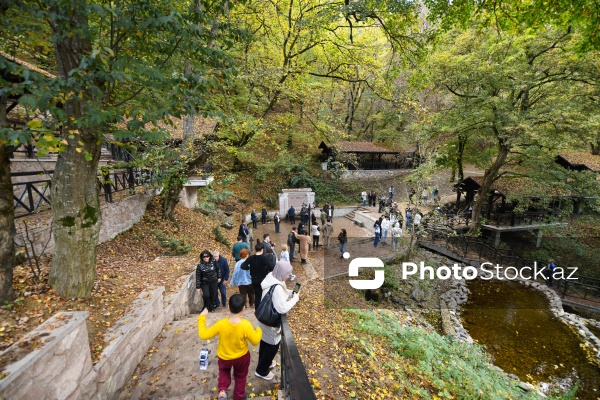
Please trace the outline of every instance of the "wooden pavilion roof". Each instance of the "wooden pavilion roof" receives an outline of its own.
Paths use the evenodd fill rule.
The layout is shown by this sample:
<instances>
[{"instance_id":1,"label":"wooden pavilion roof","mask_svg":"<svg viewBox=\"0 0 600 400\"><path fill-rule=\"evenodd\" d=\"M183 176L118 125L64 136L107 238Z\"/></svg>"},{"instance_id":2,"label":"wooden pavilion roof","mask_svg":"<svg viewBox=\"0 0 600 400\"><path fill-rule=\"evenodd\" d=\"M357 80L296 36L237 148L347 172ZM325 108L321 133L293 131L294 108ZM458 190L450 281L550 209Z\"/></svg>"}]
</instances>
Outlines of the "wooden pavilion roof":
<instances>
[{"instance_id":1,"label":"wooden pavilion roof","mask_svg":"<svg viewBox=\"0 0 600 400\"><path fill-rule=\"evenodd\" d=\"M558 162L562 161L561 164L565 164L576 170L590 170L596 172L600 172L600 155L594 155L587 152L580 151L578 152L567 152L561 153L557 156Z\"/></svg>"}]
</instances>

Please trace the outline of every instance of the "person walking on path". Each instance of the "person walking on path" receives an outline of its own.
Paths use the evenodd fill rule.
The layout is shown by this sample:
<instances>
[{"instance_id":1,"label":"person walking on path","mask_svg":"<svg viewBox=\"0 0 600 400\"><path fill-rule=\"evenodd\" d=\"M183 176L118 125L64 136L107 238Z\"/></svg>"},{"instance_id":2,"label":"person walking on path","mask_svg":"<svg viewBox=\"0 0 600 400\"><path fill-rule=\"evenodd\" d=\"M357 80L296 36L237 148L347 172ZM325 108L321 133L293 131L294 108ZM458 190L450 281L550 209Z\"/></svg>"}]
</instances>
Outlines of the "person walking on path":
<instances>
[{"instance_id":1,"label":"person walking on path","mask_svg":"<svg viewBox=\"0 0 600 400\"><path fill-rule=\"evenodd\" d=\"M264 253L264 247L263 243L258 242L258 238L255 247L255 254L247 258L241 265L241 270L249 270L252 280L252 284L255 296L255 308L258 307L262 298L262 293L261 282L273 269L275 265L274 258L272 259L268 258Z\"/></svg>"},{"instance_id":2,"label":"person walking on path","mask_svg":"<svg viewBox=\"0 0 600 400\"><path fill-rule=\"evenodd\" d=\"M380 224L376 223L374 225L374 236L375 234L374 241L374 247L377 248L378 246L379 241L381 233L381 231Z\"/></svg>"},{"instance_id":3,"label":"person walking on path","mask_svg":"<svg viewBox=\"0 0 600 400\"><path fill-rule=\"evenodd\" d=\"M335 208L333 203L330 203L327 211L328 215L327 216L330 221L334 220L333 219L334 214L334 210Z\"/></svg>"},{"instance_id":4,"label":"person walking on path","mask_svg":"<svg viewBox=\"0 0 600 400\"><path fill-rule=\"evenodd\" d=\"M416 212L414 216L413 226L413 230L416 234L418 232L420 225L422 217L421 213L420 212Z\"/></svg>"},{"instance_id":5,"label":"person walking on path","mask_svg":"<svg viewBox=\"0 0 600 400\"><path fill-rule=\"evenodd\" d=\"M301 224L305 225L308 224L309 220L309 213L308 208L303 205L300 212L301 222Z\"/></svg>"},{"instance_id":6,"label":"person walking on path","mask_svg":"<svg viewBox=\"0 0 600 400\"><path fill-rule=\"evenodd\" d=\"M345 251L346 253L348 239L346 229L341 229L341 231L339 235L338 236L339 246L341 254L340 258L343 258Z\"/></svg>"},{"instance_id":7,"label":"person walking on path","mask_svg":"<svg viewBox=\"0 0 600 400\"><path fill-rule=\"evenodd\" d=\"M261 221L262 225L266 224L267 222L267 215L268 215L267 211L265 207L263 207L261 213Z\"/></svg>"},{"instance_id":8,"label":"person walking on path","mask_svg":"<svg viewBox=\"0 0 600 400\"><path fill-rule=\"evenodd\" d=\"M334 229L333 225L330 220L327 220L327 221L323 227L322 234L323 232L324 240L324 244L326 247L326 249L329 249L330 245L331 235L332 237Z\"/></svg>"},{"instance_id":9,"label":"person walking on path","mask_svg":"<svg viewBox=\"0 0 600 400\"><path fill-rule=\"evenodd\" d=\"M270 235L267 233L263 235L264 254L265 253L267 257L271 257L275 258L273 264L277 262L278 258L273 247L275 247L275 243L272 243L271 240Z\"/></svg>"},{"instance_id":10,"label":"person walking on path","mask_svg":"<svg viewBox=\"0 0 600 400\"><path fill-rule=\"evenodd\" d=\"M315 223L316 224L313 224L311 230L312 228L313 246L313 251L317 251L319 244L320 233L320 229L319 225Z\"/></svg>"},{"instance_id":11,"label":"person walking on path","mask_svg":"<svg viewBox=\"0 0 600 400\"><path fill-rule=\"evenodd\" d=\"M415 196L416 192L414 188L413 187L410 191L408 198L409 198L408 205L409 205L413 204L414 198L414 194Z\"/></svg>"},{"instance_id":12,"label":"person walking on path","mask_svg":"<svg viewBox=\"0 0 600 400\"><path fill-rule=\"evenodd\" d=\"M320 214L321 224L322 225L324 225L327 219L327 213L325 207L321 210Z\"/></svg>"},{"instance_id":13,"label":"person walking on path","mask_svg":"<svg viewBox=\"0 0 600 400\"><path fill-rule=\"evenodd\" d=\"M216 308L220 307L221 303L225 307L227 303L226 284L227 286L230 274L229 265L225 257L221 256L219 251L214 251L213 256L219 267L220 271L220 275L221 279L218 284L218 292L216 293L215 300ZM221 302L219 299L219 291L221 295Z\"/></svg>"},{"instance_id":14,"label":"person walking on path","mask_svg":"<svg viewBox=\"0 0 600 400\"><path fill-rule=\"evenodd\" d=\"M203 304L206 309L210 312L214 311L215 307L214 301L217 294L217 286L221 279L219 267L208 250L203 250L200 255L200 261L196 267L196 291L202 290Z\"/></svg>"},{"instance_id":15,"label":"person walking on path","mask_svg":"<svg viewBox=\"0 0 600 400\"><path fill-rule=\"evenodd\" d=\"M294 231L292 231L294 234L297 240L299 240L299 251L301 259L301 264L307 264L307 260L308 256L310 240L311 240L307 233L305 234L299 234Z\"/></svg>"},{"instance_id":16,"label":"person walking on path","mask_svg":"<svg viewBox=\"0 0 600 400\"><path fill-rule=\"evenodd\" d=\"M396 221L392 228L391 229L391 235L393 247L393 250L396 251L399 249L399 245L400 239L402 236L402 230L401 225L399 221Z\"/></svg>"},{"instance_id":17,"label":"person walking on path","mask_svg":"<svg viewBox=\"0 0 600 400\"><path fill-rule=\"evenodd\" d=\"M295 209L292 205L288 211L288 216L289 222L293 225L295 225L296 222L295 217Z\"/></svg>"},{"instance_id":18,"label":"person walking on path","mask_svg":"<svg viewBox=\"0 0 600 400\"><path fill-rule=\"evenodd\" d=\"M257 228L257 216L254 209L252 209L251 215L251 219L254 230L255 229Z\"/></svg>"},{"instance_id":19,"label":"person walking on path","mask_svg":"<svg viewBox=\"0 0 600 400\"><path fill-rule=\"evenodd\" d=\"M276 233L280 233L280 217L278 212L276 212L274 216L275 231Z\"/></svg>"},{"instance_id":20,"label":"person walking on path","mask_svg":"<svg viewBox=\"0 0 600 400\"><path fill-rule=\"evenodd\" d=\"M218 335L219 339L217 351L219 373L218 374L218 388L219 392L218 399L227 399L227 391L231 383L231 372L233 368L234 382L234 400L242 400L246 398L246 382L251 358L247 342L253 345L259 344L262 338L262 329L258 326L255 330L249 321L240 316L245 307L244 297L238 294L231 297L229 304L230 317L219 320L209 328L206 327L206 318L208 311L204 309L198 318L198 334L201 339L206 340Z\"/></svg>"},{"instance_id":21,"label":"person walking on path","mask_svg":"<svg viewBox=\"0 0 600 400\"><path fill-rule=\"evenodd\" d=\"M426 206L427 204L428 199L429 195L429 191L427 189L423 189L422 194L422 200L424 205Z\"/></svg>"},{"instance_id":22,"label":"person walking on path","mask_svg":"<svg viewBox=\"0 0 600 400\"><path fill-rule=\"evenodd\" d=\"M387 237L390 227L391 227L390 222L387 216L384 216L382 221L381 224L381 234L382 232L381 239L381 243L385 245L387 244Z\"/></svg>"},{"instance_id":23,"label":"person walking on path","mask_svg":"<svg viewBox=\"0 0 600 400\"><path fill-rule=\"evenodd\" d=\"M238 233L238 236L240 236L242 241L246 243L248 242L248 229L244 222L242 220L242 224L241 222Z\"/></svg>"},{"instance_id":24,"label":"person walking on path","mask_svg":"<svg viewBox=\"0 0 600 400\"><path fill-rule=\"evenodd\" d=\"M254 290L252 284L252 279L249 271L240 269L242 264L249 257L250 253L248 249L242 249L240 252L240 260L236 262L232 275L230 283L231 286L237 286L240 294L244 297L245 304L249 304L249 307L254 307L255 299Z\"/></svg>"},{"instance_id":25,"label":"person walking on path","mask_svg":"<svg viewBox=\"0 0 600 400\"><path fill-rule=\"evenodd\" d=\"M280 260L290 262L290 256L288 251L288 247L286 244L282 244L281 247ZM290 281L295 281L296 276L292 273L290 275Z\"/></svg>"},{"instance_id":26,"label":"person walking on path","mask_svg":"<svg viewBox=\"0 0 600 400\"><path fill-rule=\"evenodd\" d=\"M248 250L250 253L250 249L247 243L243 242L241 236L236 237L238 241L232 248L232 255L234 259L236 262L240 260L241 256L240 255L241 250L244 249Z\"/></svg>"},{"instance_id":27,"label":"person walking on path","mask_svg":"<svg viewBox=\"0 0 600 400\"><path fill-rule=\"evenodd\" d=\"M287 244L289 248L290 262L295 261L294 256L296 244L296 237L294 233L296 231L296 227L293 227L291 232L288 235L287 240Z\"/></svg>"},{"instance_id":28,"label":"person walking on path","mask_svg":"<svg viewBox=\"0 0 600 400\"><path fill-rule=\"evenodd\" d=\"M364 189L363 192L361 194L362 202L362 206L365 207L367 203L367 196L368 196L366 191Z\"/></svg>"},{"instance_id":29,"label":"person walking on path","mask_svg":"<svg viewBox=\"0 0 600 400\"><path fill-rule=\"evenodd\" d=\"M390 200L392 200L395 193L395 190L393 185L388 189L389 199Z\"/></svg>"},{"instance_id":30,"label":"person walking on path","mask_svg":"<svg viewBox=\"0 0 600 400\"><path fill-rule=\"evenodd\" d=\"M272 299L273 307L278 314L284 315L296 305L299 299L299 294L287 289L285 282L290 278L292 267L289 262L279 261L276 265L273 271L266 276L262 283L262 291L266 294L274 286L272 294ZM276 367L274 359L279 349L281 338L281 325L277 327L271 327L259 322L259 326L263 333L262 338L260 342L258 362L255 373L256 376L265 380L272 380L275 374L269 370Z\"/></svg>"},{"instance_id":31,"label":"person walking on path","mask_svg":"<svg viewBox=\"0 0 600 400\"><path fill-rule=\"evenodd\" d=\"M410 209L407 209L406 214L406 231L407 233L411 233L412 229L413 219L412 211L411 213Z\"/></svg>"}]
</instances>

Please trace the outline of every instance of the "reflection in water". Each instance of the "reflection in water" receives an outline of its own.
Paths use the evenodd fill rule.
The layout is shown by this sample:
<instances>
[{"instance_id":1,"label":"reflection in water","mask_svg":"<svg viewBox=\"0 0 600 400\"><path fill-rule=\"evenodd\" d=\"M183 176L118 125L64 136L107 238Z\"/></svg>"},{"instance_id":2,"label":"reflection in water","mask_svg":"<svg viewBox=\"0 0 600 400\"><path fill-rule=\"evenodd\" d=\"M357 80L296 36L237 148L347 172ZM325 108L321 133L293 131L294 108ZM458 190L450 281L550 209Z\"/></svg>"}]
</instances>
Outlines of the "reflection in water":
<instances>
[{"instance_id":1,"label":"reflection in water","mask_svg":"<svg viewBox=\"0 0 600 400\"><path fill-rule=\"evenodd\" d=\"M462 307L463 324L475 341L485 346L494 359L494 363L508 373L515 374L523 381L551 383L564 389L569 389L578 379L580 383L578 399L597 399L600 395L600 368L590 362L581 346L582 342L577 334L571 331L569 327L555 318L549 309L548 301L543 294L513 282L481 281L473 281L468 284L470 291L469 302Z\"/></svg>"}]
</instances>

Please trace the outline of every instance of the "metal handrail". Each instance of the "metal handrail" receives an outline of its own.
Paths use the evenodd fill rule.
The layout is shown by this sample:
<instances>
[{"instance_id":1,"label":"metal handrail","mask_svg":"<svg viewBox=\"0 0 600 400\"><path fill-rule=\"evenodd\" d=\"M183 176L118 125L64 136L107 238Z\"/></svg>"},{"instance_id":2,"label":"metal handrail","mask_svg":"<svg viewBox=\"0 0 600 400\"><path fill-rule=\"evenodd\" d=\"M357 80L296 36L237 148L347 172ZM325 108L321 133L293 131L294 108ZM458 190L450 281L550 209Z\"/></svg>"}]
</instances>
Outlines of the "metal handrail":
<instances>
[{"instance_id":1,"label":"metal handrail","mask_svg":"<svg viewBox=\"0 0 600 400\"><path fill-rule=\"evenodd\" d=\"M12 183L15 214L15 218L21 218L32 214L37 211L44 204L51 207L51 201L47 195L51 185L51 178L25 182ZM107 175L98 174L99 196L105 196L106 202L112 202L112 194L118 192L144 185L152 181L152 172L135 168L127 168L118 172L112 172ZM10 175L19 177L28 176L36 176L40 174L39 170L29 173L19 172ZM50 175L55 171L45 171L46 174ZM20 213L20 208L26 211Z\"/></svg>"},{"instance_id":2,"label":"metal handrail","mask_svg":"<svg viewBox=\"0 0 600 400\"><path fill-rule=\"evenodd\" d=\"M317 400L311 385L304 365L301 359L291 330L285 315L282 315L281 322L282 322L281 345L281 385L285 400Z\"/></svg>"},{"instance_id":3,"label":"metal handrail","mask_svg":"<svg viewBox=\"0 0 600 400\"><path fill-rule=\"evenodd\" d=\"M427 238L423 237L419 238L419 242L425 242L436 243L435 236L444 241L444 247L461 257L466 259L469 254L476 254L478 262L484 260L504 265L511 262L511 266L517 267L532 266L535 262L539 265L544 265L545 263L534 260L525 259L506 250L500 249L478 238L459 235L460 236L449 236L447 232L439 231L436 235L432 233L431 238ZM593 302L600 302L600 279L587 276L579 275L572 277L578 280L556 280L557 286L557 291L563 299L568 295Z\"/></svg>"}]
</instances>

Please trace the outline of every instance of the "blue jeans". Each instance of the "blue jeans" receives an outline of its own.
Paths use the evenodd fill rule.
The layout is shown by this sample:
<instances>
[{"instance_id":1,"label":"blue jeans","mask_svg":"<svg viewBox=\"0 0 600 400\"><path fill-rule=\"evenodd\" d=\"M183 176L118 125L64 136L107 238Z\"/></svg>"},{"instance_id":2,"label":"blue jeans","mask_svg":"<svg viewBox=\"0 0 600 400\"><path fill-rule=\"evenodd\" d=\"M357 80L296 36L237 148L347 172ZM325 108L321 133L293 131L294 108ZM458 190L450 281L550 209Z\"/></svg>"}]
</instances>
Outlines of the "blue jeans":
<instances>
[{"instance_id":1,"label":"blue jeans","mask_svg":"<svg viewBox=\"0 0 600 400\"><path fill-rule=\"evenodd\" d=\"M380 235L379 233L375 233L374 243L374 247L377 247L379 242Z\"/></svg>"},{"instance_id":2,"label":"blue jeans","mask_svg":"<svg viewBox=\"0 0 600 400\"><path fill-rule=\"evenodd\" d=\"M218 290L216 293L216 298L215 302L217 307L219 307L222 301L223 307L227 307L226 287L226 286L219 282L218 285ZM221 302L219 299L219 291L221 294Z\"/></svg>"},{"instance_id":3,"label":"blue jeans","mask_svg":"<svg viewBox=\"0 0 600 400\"><path fill-rule=\"evenodd\" d=\"M340 243L339 247L340 249L340 251L342 255L342 257L345 252L346 252L346 248L347 244L345 243Z\"/></svg>"},{"instance_id":4,"label":"blue jeans","mask_svg":"<svg viewBox=\"0 0 600 400\"><path fill-rule=\"evenodd\" d=\"M288 246L289 248L289 252L290 262L294 257L295 247L295 243L293 246Z\"/></svg>"},{"instance_id":5,"label":"blue jeans","mask_svg":"<svg viewBox=\"0 0 600 400\"><path fill-rule=\"evenodd\" d=\"M362 202L362 206L365 207L366 205L366 200L363 200Z\"/></svg>"},{"instance_id":6,"label":"blue jeans","mask_svg":"<svg viewBox=\"0 0 600 400\"><path fill-rule=\"evenodd\" d=\"M382 235L381 239L383 243L385 243L387 239L388 231L388 229L382 229Z\"/></svg>"}]
</instances>

